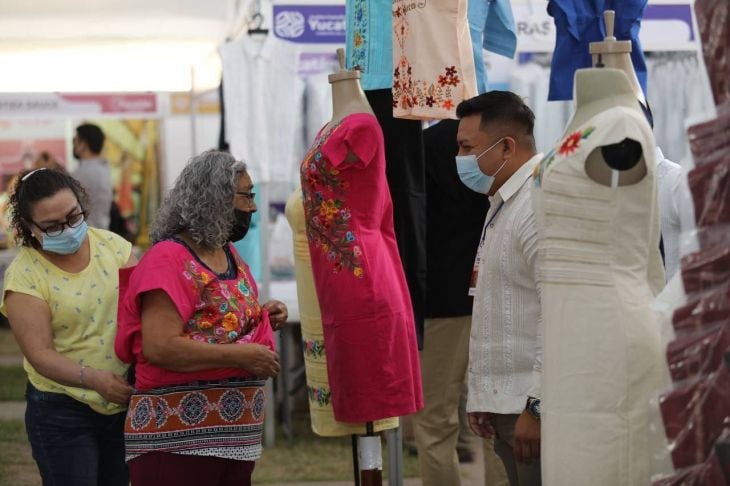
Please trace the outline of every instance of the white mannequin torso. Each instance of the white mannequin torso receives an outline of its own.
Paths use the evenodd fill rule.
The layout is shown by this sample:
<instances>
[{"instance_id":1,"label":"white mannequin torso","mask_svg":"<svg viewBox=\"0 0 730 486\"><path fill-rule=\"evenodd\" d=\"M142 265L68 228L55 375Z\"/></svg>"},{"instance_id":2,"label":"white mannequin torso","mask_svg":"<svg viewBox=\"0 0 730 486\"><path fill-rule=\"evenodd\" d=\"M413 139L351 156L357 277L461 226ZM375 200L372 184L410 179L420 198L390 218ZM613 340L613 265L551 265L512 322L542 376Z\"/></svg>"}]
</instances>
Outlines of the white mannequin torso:
<instances>
[{"instance_id":1,"label":"white mannequin torso","mask_svg":"<svg viewBox=\"0 0 730 486\"><path fill-rule=\"evenodd\" d=\"M604 68L578 69L575 78L575 90L576 110L566 129L566 134L570 133L585 123L594 116L613 107L620 106L635 110L640 111L634 91L625 73L617 69ZM608 186L612 185L613 170L606 162L600 150L596 149L586 159L586 172L589 177L600 184ZM618 172L618 186L634 184L641 180L647 173L646 162L643 156L632 168Z\"/></svg>"}]
</instances>

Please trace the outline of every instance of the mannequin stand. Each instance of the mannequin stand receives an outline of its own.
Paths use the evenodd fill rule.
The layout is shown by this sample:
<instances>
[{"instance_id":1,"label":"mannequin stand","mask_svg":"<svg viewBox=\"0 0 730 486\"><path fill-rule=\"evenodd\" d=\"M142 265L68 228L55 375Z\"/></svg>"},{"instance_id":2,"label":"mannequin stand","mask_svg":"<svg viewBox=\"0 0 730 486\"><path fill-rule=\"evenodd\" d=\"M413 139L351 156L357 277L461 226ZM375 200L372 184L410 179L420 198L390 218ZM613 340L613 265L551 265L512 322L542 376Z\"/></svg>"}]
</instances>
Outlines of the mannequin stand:
<instances>
[{"instance_id":1,"label":"mannequin stand","mask_svg":"<svg viewBox=\"0 0 730 486\"><path fill-rule=\"evenodd\" d=\"M360 466L360 484L363 486L382 486L382 462L381 441L380 436L374 433L373 422L366 422L366 436L358 436L358 458Z\"/></svg>"}]
</instances>

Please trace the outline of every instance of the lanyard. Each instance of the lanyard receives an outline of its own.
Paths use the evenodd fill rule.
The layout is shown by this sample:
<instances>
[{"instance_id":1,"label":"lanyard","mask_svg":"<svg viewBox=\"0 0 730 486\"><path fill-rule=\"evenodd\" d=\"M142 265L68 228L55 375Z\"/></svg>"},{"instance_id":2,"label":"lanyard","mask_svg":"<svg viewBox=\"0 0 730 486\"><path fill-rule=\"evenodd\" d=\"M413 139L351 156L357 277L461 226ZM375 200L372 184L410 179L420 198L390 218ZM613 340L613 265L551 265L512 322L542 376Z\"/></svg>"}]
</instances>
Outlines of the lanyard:
<instances>
[{"instance_id":1,"label":"lanyard","mask_svg":"<svg viewBox=\"0 0 730 486\"><path fill-rule=\"evenodd\" d=\"M487 229L496 217L504 205L504 200L495 211L486 223L483 230L480 242L478 247L475 261L471 277L470 286L468 291L468 295L472 296L476 295L476 286L479 266L480 264L482 248L484 244Z\"/></svg>"},{"instance_id":2,"label":"lanyard","mask_svg":"<svg viewBox=\"0 0 730 486\"><path fill-rule=\"evenodd\" d=\"M502 208L506 202L502 201L496 210L489 219L484 226L480 241L479 248L481 248L482 247L484 243L487 230Z\"/></svg>"}]
</instances>

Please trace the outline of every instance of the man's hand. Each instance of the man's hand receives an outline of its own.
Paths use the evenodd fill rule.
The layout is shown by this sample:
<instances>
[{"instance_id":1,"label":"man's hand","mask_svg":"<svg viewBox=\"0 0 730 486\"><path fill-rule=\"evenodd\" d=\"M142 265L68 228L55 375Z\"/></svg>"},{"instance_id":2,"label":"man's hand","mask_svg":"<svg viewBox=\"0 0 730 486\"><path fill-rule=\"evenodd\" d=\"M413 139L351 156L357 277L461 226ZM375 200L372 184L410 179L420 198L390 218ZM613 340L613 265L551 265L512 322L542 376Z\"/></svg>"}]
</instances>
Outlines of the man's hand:
<instances>
[{"instance_id":1,"label":"man's hand","mask_svg":"<svg viewBox=\"0 0 730 486\"><path fill-rule=\"evenodd\" d=\"M529 462L540 457L540 421L525 409L519 417L516 423L514 433L513 453L516 461L521 462Z\"/></svg>"},{"instance_id":2,"label":"man's hand","mask_svg":"<svg viewBox=\"0 0 730 486\"><path fill-rule=\"evenodd\" d=\"M287 307L283 302L276 300L270 300L263 304L263 308L269 311L270 322L273 330L277 331L281 329L285 326L288 316L288 311Z\"/></svg>"},{"instance_id":3,"label":"man's hand","mask_svg":"<svg viewBox=\"0 0 730 486\"><path fill-rule=\"evenodd\" d=\"M495 435L495 431L491 422L492 418L492 414L487 412L470 412L468 415L469 425L472 431L478 436L485 438L490 438Z\"/></svg>"}]
</instances>

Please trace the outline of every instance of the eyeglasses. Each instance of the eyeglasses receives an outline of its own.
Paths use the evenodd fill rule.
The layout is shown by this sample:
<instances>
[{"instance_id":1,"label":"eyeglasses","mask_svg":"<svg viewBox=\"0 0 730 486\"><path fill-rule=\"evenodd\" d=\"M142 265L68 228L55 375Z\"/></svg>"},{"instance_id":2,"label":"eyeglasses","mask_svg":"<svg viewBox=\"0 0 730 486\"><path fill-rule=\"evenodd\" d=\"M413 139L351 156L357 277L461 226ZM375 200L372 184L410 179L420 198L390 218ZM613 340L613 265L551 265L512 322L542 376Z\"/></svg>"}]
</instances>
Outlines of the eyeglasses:
<instances>
[{"instance_id":1,"label":"eyeglasses","mask_svg":"<svg viewBox=\"0 0 730 486\"><path fill-rule=\"evenodd\" d=\"M32 223L42 231L45 234L50 237L59 236L63 231L65 227L73 228L77 228L84 222L87 212L82 210L78 213L68 216L66 222L56 223L44 228L34 222Z\"/></svg>"},{"instance_id":2,"label":"eyeglasses","mask_svg":"<svg viewBox=\"0 0 730 486\"><path fill-rule=\"evenodd\" d=\"M256 193L252 192L236 192L236 195L239 195L244 197L250 201L248 202L253 202L256 195Z\"/></svg>"}]
</instances>

